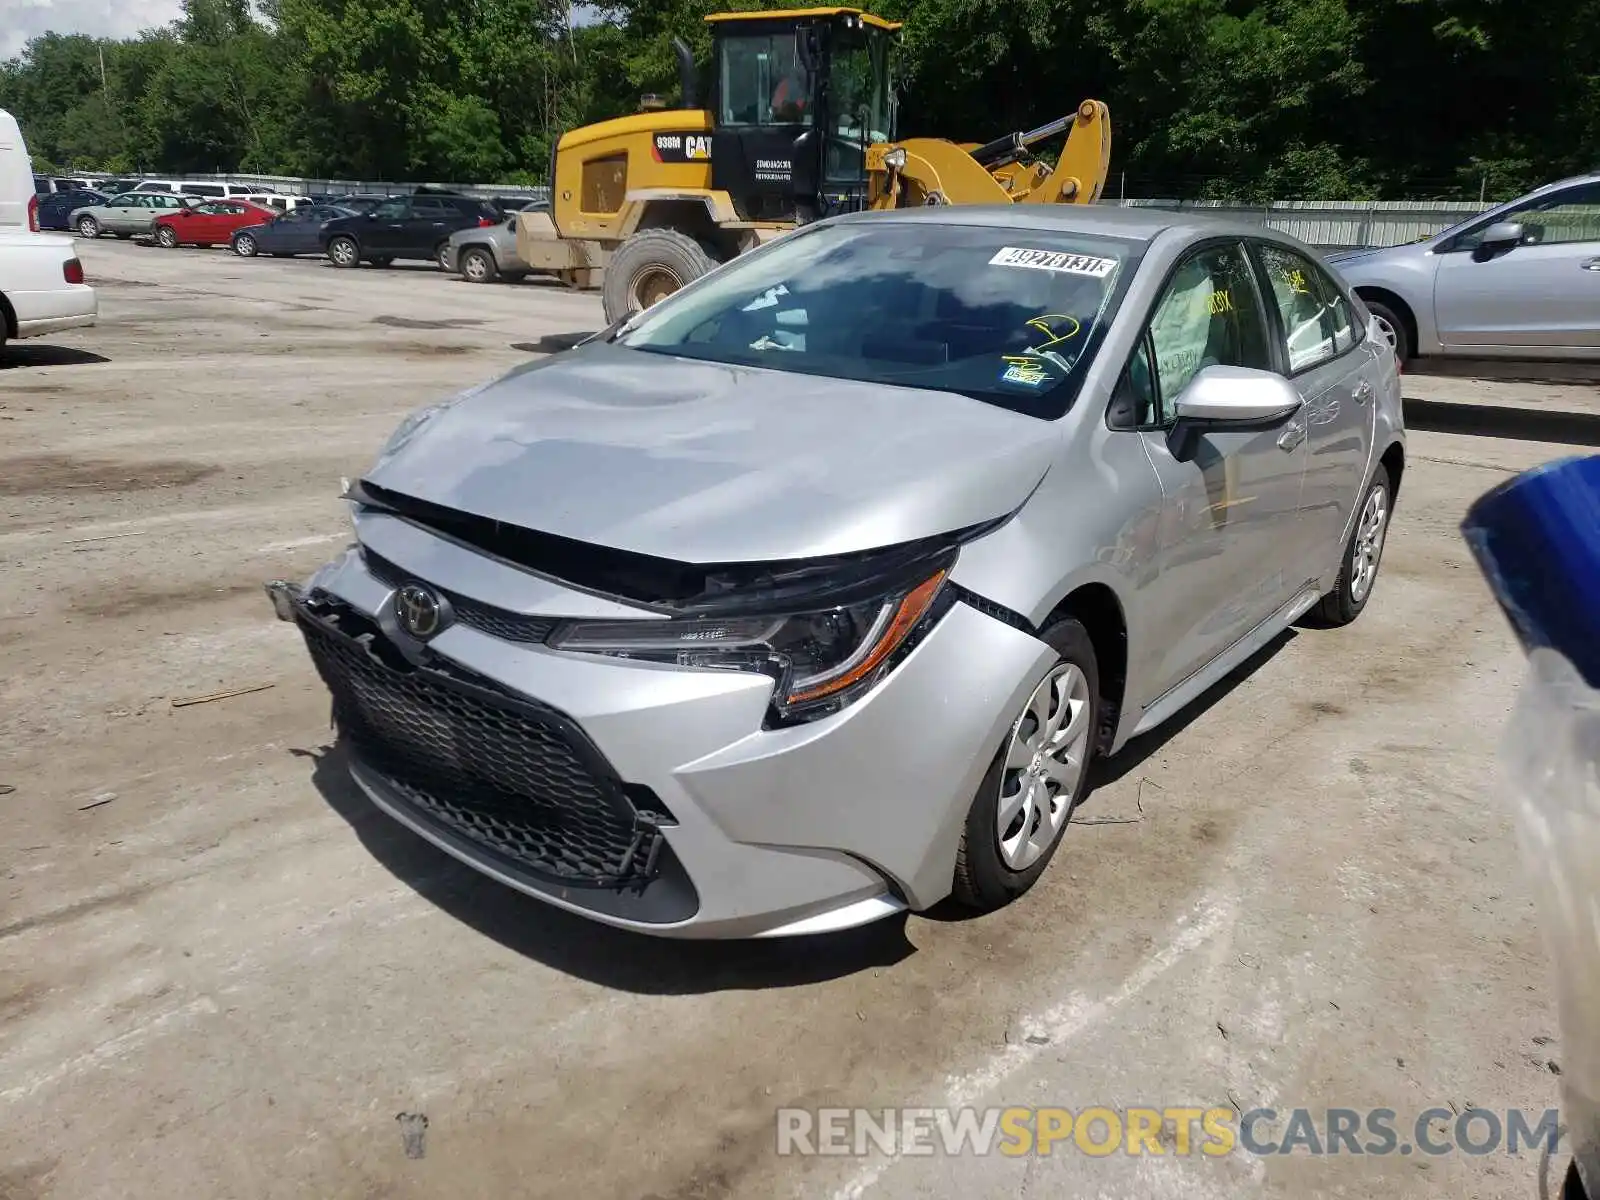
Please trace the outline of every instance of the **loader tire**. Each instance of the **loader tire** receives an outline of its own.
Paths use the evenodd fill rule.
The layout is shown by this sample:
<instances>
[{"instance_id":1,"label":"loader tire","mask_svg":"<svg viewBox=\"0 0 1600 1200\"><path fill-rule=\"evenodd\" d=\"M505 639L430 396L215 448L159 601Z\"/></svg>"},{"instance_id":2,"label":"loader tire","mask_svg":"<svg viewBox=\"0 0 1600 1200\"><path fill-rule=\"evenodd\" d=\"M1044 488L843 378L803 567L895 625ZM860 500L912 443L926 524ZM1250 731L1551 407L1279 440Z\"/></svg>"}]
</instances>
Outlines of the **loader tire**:
<instances>
[{"instance_id":1,"label":"loader tire","mask_svg":"<svg viewBox=\"0 0 1600 1200\"><path fill-rule=\"evenodd\" d=\"M633 310L641 311L711 271L717 264L698 241L686 234L670 228L652 228L636 233L626 240L606 265L602 289L604 315L607 325L616 322Z\"/></svg>"}]
</instances>

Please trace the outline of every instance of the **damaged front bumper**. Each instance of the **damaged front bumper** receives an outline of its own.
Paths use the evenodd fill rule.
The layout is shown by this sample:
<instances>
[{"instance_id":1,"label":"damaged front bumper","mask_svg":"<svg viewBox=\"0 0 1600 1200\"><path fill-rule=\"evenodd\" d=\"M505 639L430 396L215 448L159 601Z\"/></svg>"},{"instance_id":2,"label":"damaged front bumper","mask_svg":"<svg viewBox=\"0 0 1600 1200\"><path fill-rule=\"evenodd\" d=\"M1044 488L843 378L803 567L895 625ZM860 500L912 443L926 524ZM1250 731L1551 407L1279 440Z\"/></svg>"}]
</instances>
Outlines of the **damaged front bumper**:
<instances>
[{"instance_id":1,"label":"damaged front bumper","mask_svg":"<svg viewBox=\"0 0 1600 1200\"><path fill-rule=\"evenodd\" d=\"M361 521L365 549L353 547L301 587L280 580L266 586L277 615L296 624L330 693L353 777L377 806L450 854L518 890L610 925L687 938L776 936L846 929L910 907L923 908L948 895L962 823L975 790L1027 682L1045 668L1049 650L1030 635L958 603L875 690L845 710L799 727L763 728L773 683L764 676L562 652L526 636L528 624L593 613L611 602L504 565L394 518L369 516ZM409 638L397 619L397 598L406 580L421 580L472 610L423 644Z\"/></svg>"}]
</instances>

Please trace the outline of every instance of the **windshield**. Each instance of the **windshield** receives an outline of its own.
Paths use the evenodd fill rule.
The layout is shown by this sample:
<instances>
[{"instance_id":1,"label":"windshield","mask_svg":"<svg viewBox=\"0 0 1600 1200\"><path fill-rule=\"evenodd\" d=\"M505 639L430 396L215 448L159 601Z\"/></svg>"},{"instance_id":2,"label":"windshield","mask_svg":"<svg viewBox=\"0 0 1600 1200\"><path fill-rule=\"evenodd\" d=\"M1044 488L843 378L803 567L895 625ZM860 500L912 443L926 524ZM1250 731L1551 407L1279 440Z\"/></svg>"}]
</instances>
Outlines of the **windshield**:
<instances>
[{"instance_id":1,"label":"windshield","mask_svg":"<svg viewBox=\"0 0 1600 1200\"><path fill-rule=\"evenodd\" d=\"M875 220L823 225L788 235L762 250L740 258L650 309L618 343L642 351L914 388L950 391L1049 420L1064 414L1137 262L1140 244L1121 239L1066 233Z\"/></svg>"}]
</instances>

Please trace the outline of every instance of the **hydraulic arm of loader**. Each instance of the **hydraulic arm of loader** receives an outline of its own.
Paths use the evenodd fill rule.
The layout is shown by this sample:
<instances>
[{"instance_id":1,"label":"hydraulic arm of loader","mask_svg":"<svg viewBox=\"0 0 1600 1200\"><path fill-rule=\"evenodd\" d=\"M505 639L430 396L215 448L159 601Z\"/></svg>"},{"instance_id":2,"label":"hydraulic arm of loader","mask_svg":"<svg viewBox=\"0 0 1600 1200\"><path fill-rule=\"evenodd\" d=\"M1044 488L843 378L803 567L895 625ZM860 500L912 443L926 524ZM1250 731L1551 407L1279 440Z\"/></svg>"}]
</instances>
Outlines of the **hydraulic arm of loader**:
<instances>
[{"instance_id":1,"label":"hydraulic arm of loader","mask_svg":"<svg viewBox=\"0 0 1600 1200\"><path fill-rule=\"evenodd\" d=\"M873 181L869 207L880 209L936 204L1032 203L1093 203L1099 198L1109 171L1110 139L1109 109L1101 101L1085 100L1075 112L1032 130L1010 134L981 146L962 145L942 139L916 138L869 148L867 166ZM1066 132L1068 137L1055 168L1024 160L1030 147Z\"/></svg>"}]
</instances>

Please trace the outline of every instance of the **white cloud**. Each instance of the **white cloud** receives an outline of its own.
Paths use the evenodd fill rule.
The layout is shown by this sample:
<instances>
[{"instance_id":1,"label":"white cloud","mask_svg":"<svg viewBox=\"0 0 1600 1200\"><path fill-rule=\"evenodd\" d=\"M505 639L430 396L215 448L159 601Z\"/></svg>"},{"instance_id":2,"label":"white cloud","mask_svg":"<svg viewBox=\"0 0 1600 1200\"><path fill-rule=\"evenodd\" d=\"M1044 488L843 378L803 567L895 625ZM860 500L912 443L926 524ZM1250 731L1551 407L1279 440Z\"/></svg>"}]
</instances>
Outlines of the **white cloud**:
<instances>
[{"instance_id":1,"label":"white cloud","mask_svg":"<svg viewBox=\"0 0 1600 1200\"><path fill-rule=\"evenodd\" d=\"M181 15L181 0L0 0L0 61L18 55L28 40L43 33L82 34L115 38L131 37L148 28L167 24Z\"/></svg>"}]
</instances>

